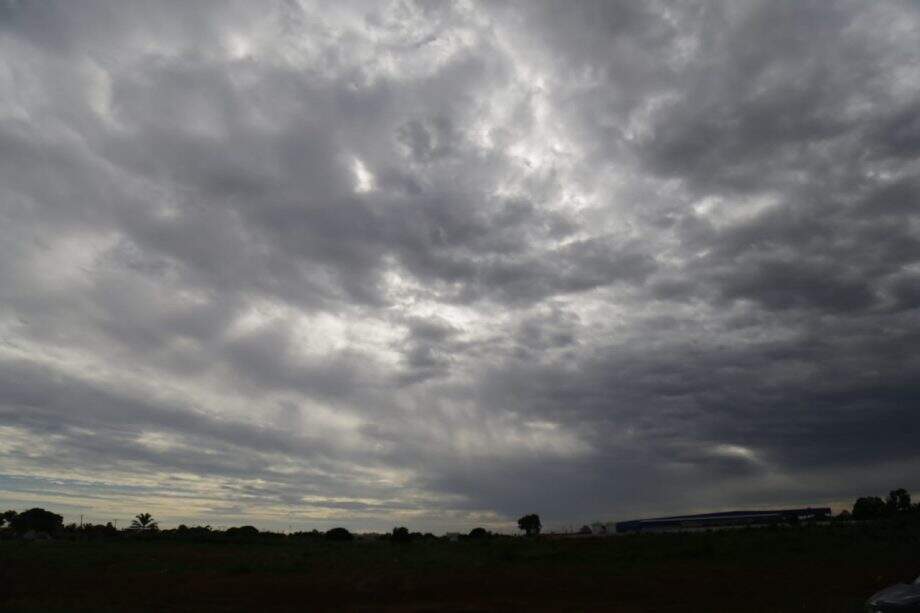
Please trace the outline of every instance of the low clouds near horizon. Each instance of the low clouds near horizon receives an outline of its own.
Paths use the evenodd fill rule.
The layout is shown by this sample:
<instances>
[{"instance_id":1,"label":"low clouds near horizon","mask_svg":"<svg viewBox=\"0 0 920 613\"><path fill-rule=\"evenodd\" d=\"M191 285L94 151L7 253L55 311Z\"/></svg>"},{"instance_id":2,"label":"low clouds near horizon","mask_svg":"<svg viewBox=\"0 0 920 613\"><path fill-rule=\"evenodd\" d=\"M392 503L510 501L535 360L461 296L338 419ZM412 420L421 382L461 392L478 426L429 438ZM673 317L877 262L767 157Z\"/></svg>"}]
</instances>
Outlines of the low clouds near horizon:
<instances>
[{"instance_id":1,"label":"low clouds near horizon","mask_svg":"<svg viewBox=\"0 0 920 613\"><path fill-rule=\"evenodd\" d=\"M477 524L509 530L518 515L538 511L550 527L645 514L792 504L836 504L896 487L919 488L920 353L920 9L910 2L230 2L3 2L0 6L0 507L43 506L100 521L148 510L163 521L273 527L467 529Z\"/></svg>"}]
</instances>

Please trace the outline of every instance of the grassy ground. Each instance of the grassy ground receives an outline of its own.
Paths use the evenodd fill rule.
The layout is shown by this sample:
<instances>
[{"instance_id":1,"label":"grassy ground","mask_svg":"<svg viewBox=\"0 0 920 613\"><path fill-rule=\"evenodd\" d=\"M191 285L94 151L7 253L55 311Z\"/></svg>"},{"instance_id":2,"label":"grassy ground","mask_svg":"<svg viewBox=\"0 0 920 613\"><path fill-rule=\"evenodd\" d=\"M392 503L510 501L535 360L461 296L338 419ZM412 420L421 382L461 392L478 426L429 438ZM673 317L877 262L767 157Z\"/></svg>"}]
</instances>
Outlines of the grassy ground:
<instances>
[{"instance_id":1,"label":"grassy ground","mask_svg":"<svg viewBox=\"0 0 920 613\"><path fill-rule=\"evenodd\" d=\"M883 586L920 575L920 532L917 525L879 523L873 525L737 530L688 534L641 535L600 539L545 539L503 538L480 542L424 541L401 545L383 541L338 543L287 539L201 543L166 540L0 542L0 611L254 611L262 610L411 611L590 611L655 612L659 611L834 612L859 611L867 596Z\"/></svg>"}]
</instances>

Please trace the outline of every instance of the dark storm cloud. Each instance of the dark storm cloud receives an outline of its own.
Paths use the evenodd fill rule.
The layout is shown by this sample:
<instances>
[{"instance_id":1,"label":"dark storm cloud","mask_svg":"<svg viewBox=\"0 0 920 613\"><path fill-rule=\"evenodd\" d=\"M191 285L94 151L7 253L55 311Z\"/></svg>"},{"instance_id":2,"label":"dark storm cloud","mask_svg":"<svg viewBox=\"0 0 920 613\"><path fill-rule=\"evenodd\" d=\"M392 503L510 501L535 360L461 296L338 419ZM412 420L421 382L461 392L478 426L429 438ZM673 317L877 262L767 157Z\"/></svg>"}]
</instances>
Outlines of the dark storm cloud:
<instances>
[{"instance_id":1,"label":"dark storm cloud","mask_svg":"<svg viewBox=\"0 0 920 613\"><path fill-rule=\"evenodd\" d=\"M498 524L526 509L542 512L550 523L725 505L833 502L894 484L872 482L873 470L904 479L919 463L908 433L916 429L920 365L908 349L917 342L920 287L918 11L907 3L641 2L454 4L394 3L163 5L97 2L0 4L0 422L0 497L39 496L43 487L108 504L128 487L134 502L177 491L194 512L271 522L302 509L317 522L338 515L377 528L406 513L433 527L465 523L469 517ZM88 478L99 463L114 467L103 483Z\"/></svg>"}]
</instances>

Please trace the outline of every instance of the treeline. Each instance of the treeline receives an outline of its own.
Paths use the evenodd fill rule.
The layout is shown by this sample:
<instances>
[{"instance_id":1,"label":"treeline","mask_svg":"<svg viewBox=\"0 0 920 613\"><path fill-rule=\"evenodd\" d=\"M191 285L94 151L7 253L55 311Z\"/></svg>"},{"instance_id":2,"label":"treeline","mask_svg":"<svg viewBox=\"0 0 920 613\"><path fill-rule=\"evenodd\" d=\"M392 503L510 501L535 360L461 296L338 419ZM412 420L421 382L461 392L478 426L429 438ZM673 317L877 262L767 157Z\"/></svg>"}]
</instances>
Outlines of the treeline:
<instances>
[{"instance_id":1,"label":"treeline","mask_svg":"<svg viewBox=\"0 0 920 613\"><path fill-rule=\"evenodd\" d=\"M33 508L19 513L12 510L0 514L0 539L23 538L30 540L38 540L50 538L70 540L90 540L103 539L184 540L202 542L262 540L288 540L344 542L358 539L391 541L395 543L407 543L442 539L453 540L481 540L499 536L479 526L465 534L454 533L439 537L431 533L411 532L405 527L394 527L390 533L355 534L343 527L337 527L324 531L315 530L286 533L262 531L251 525L221 529L213 528L209 525L191 527L183 524L173 529L161 529L157 521L148 513L137 514L129 527L118 529L111 521L104 524L82 523L63 524L63 516L41 508ZM538 531L532 524L533 520L528 518L529 535ZM531 519L536 515L524 516Z\"/></svg>"},{"instance_id":2,"label":"treeline","mask_svg":"<svg viewBox=\"0 0 920 613\"><path fill-rule=\"evenodd\" d=\"M912 504L910 495L903 487L890 491L886 499L876 496L861 497L856 500L851 512L843 511L838 517L845 519L851 518L857 520L873 520L896 517L904 517L910 515L920 516L920 503Z\"/></svg>"},{"instance_id":3,"label":"treeline","mask_svg":"<svg viewBox=\"0 0 920 613\"><path fill-rule=\"evenodd\" d=\"M454 533L439 537L431 533L411 532L405 527L394 527L392 532L382 534L376 533L355 535L344 527L337 527L323 532L316 530L287 533L262 531L251 525L216 530L209 525L189 527L183 524L173 529L160 529L157 521L148 513L137 514L128 527L119 529L111 522L103 524L81 523L63 524L63 516L41 508L33 508L19 513L13 510L0 513L0 539L21 538L107 539L122 538L167 539L203 541L268 539L321 540L341 542L357 539L387 540L397 543L443 539L453 540L486 539L498 536L481 527L476 527L466 534ZM869 496L857 498L851 511L843 511L834 519L866 521L914 517L920 518L920 504L912 503L910 495L904 487L890 491L887 497ZM529 513L518 520L518 528L528 536L539 535L542 527L539 515ZM590 533L590 528L584 527L581 532Z\"/></svg>"}]
</instances>

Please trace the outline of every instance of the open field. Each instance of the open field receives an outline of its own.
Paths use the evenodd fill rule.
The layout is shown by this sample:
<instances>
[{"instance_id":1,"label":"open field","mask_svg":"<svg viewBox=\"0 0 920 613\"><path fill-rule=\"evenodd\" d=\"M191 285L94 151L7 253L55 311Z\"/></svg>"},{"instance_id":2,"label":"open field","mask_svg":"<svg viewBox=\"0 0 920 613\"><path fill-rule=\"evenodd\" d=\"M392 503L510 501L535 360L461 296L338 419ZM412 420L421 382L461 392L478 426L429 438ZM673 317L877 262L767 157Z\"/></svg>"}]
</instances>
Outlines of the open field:
<instances>
[{"instance_id":1,"label":"open field","mask_svg":"<svg viewBox=\"0 0 920 613\"><path fill-rule=\"evenodd\" d=\"M0 609L7 611L146 611L331 610L364 611L605 610L631 612L684 611L784 611L833 612L860 611L865 598L880 587L920 574L920 550L917 524L878 523L874 524L751 529L685 534L640 535L602 538L533 539L502 537L481 541L427 540L402 545L386 541L333 542L284 538L205 542L184 542L171 539L94 541L0 542Z\"/></svg>"}]
</instances>

